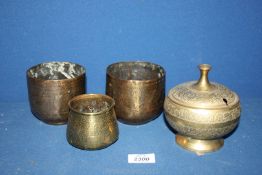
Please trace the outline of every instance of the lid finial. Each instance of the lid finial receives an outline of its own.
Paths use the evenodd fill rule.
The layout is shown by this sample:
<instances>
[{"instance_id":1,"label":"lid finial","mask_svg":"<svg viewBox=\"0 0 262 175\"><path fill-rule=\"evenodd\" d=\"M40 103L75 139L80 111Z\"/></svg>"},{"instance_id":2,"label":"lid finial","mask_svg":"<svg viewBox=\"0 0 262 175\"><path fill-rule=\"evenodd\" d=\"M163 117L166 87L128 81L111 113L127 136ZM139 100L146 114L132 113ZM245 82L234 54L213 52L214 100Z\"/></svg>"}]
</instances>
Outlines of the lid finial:
<instances>
[{"instance_id":1,"label":"lid finial","mask_svg":"<svg viewBox=\"0 0 262 175\"><path fill-rule=\"evenodd\" d=\"M200 64L198 67L200 71L200 77L197 83L195 85L194 83L194 88L201 91L208 91L212 89L212 85L210 83L208 79L208 73L211 69L211 65L207 64Z\"/></svg>"}]
</instances>

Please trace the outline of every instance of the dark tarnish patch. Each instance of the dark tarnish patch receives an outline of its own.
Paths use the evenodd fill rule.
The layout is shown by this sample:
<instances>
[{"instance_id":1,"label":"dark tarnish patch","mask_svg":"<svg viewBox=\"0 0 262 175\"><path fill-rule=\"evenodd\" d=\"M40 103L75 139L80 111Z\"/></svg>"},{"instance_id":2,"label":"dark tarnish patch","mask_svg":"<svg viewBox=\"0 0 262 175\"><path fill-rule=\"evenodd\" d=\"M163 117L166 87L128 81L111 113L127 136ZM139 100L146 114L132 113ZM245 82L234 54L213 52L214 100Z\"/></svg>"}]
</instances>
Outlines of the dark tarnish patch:
<instances>
[{"instance_id":1,"label":"dark tarnish patch","mask_svg":"<svg viewBox=\"0 0 262 175\"><path fill-rule=\"evenodd\" d=\"M29 70L29 73L31 77L49 80L50 80L69 79L74 78L84 73L85 69L81 66L73 63L65 62L51 62L47 63L44 63L40 64L33 68Z\"/></svg>"}]
</instances>

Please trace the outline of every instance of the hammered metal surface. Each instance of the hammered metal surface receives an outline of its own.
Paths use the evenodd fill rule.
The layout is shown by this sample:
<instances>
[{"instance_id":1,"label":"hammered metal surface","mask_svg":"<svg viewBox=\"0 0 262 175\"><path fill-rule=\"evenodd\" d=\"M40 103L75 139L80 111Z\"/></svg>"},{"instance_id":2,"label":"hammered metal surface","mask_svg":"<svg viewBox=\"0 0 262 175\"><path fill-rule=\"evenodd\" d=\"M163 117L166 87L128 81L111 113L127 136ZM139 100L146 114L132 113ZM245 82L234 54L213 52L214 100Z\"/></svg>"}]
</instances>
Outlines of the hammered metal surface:
<instances>
[{"instance_id":1,"label":"hammered metal surface","mask_svg":"<svg viewBox=\"0 0 262 175\"><path fill-rule=\"evenodd\" d=\"M129 124L142 124L150 121L159 116L163 109L163 105L165 96L165 73L164 69L160 66L152 63L144 62L120 62L122 63L111 64L107 69L107 73L106 94L114 98L116 104L115 108L117 117L119 121Z\"/></svg>"},{"instance_id":2,"label":"hammered metal surface","mask_svg":"<svg viewBox=\"0 0 262 175\"><path fill-rule=\"evenodd\" d=\"M85 93L85 70L82 66L72 63L71 68L74 69L75 74L66 71L71 63L65 62L52 62L40 64L28 69L27 74L28 93L31 110L34 115L39 119L49 124L63 124L67 122L69 110L68 105L68 101L75 96ZM48 70L53 67L54 67L54 70ZM73 79L67 76L73 76ZM60 72L61 69L64 72ZM49 65L46 67L44 66ZM63 68L61 67L66 66ZM69 78L64 77L66 76Z\"/></svg>"}]
</instances>

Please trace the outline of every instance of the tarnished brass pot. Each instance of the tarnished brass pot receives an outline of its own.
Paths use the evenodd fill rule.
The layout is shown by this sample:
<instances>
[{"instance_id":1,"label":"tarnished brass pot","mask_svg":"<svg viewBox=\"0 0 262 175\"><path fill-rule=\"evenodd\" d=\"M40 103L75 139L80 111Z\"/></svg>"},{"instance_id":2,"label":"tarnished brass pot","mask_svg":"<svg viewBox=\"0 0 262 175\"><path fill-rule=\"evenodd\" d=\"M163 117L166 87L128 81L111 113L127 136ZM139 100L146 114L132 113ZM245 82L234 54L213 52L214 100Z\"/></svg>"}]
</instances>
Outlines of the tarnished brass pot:
<instances>
[{"instance_id":1,"label":"tarnished brass pot","mask_svg":"<svg viewBox=\"0 0 262 175\"><path fill-rule=\"evenodd\" d=\"M105 148L115 142L118 138L118 127L115 113L114 109L115 101L110 97L105 95L97 94L84 94L73 98L69 101L70 113L68 120L67 131L67 139L69 143L73 146L81 149L85 149L92 150Z\"/></svg>"},{"instance_id":2,"label":"tarnished brass pot","mask_svg":"<svg viewBox=\"0 0 262 175\"><path fill-rule=\"evenodd\" d=\"M178 144L184 148L200 154L217 150L223 146L224 141L223 137L233 131L239 123L240 113L240 101L238 95L224 86L214 82L209 82L208 77L208 73L212 66L205 64L201 64L199 67L201 74L200 78L197 82L195 81L187 82L179 85L170 90L164 104L165 115L167 120L171 127L177 131L176 140Z\"/></svg>"},{"instance_id":3,"label":"tarnished brass pot","mask_svg":"<svg viewBox=\"0 0 262 175\"><path fill-rule=\"evenodd\" d=\"M27 77L28 93L31 110L34 115L39 119L49 124L63 124L67 122L69 112L68 101L73 97L85 93L85 70L83 66L74 63L66 62L49 62L45 63L42 63L32 67L27 70Z\"/></svg>"},{"instance_id":4,"label":"tarnished brass pot","mask_svg":"<svg viewBox=\"0 0 262 175\"><path fill-rule=\"evenodd\" d=\"M119 63L112 64L107 67L107 73L106 94L114 98L116 104L115 108L117 117L119 121L129 124L143 124L150 121L159 116L163 109L163 105L165 96L165 72L163 68L159 65L147 62L117 62Z\"/></svg>"}]
</instances>

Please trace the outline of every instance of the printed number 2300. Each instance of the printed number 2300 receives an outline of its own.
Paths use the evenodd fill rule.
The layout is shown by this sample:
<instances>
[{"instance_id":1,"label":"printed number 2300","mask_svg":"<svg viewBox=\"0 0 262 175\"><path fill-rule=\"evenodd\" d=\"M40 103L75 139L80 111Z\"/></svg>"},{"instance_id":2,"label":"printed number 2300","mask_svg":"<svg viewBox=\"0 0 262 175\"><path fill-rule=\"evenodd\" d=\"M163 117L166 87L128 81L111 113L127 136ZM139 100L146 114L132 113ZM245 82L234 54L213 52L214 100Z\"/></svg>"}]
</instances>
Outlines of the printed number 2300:
<instances>
[{"instance_id":1,"label":"printed number 2300","mask_svg":"<svg viewBox=\"0 0 262 175\"><path fill-rule=\"evenodd\" d=\"M153 153L149 154L128 154L128 163L155 163L155 154Z\"/></svg>"}]
</instances>

